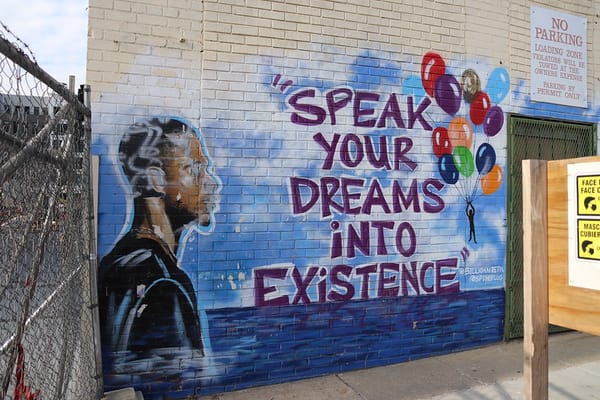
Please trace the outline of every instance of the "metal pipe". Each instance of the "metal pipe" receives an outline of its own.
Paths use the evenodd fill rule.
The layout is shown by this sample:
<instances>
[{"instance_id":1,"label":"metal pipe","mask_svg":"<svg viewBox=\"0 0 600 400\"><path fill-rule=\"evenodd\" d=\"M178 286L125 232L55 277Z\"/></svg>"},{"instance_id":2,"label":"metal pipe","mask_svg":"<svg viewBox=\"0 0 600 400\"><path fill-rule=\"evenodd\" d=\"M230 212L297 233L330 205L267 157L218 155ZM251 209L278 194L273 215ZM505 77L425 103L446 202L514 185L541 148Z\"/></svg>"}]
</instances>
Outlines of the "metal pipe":
<instances>
[{"instance_id":1,"label":"metal pipe","mask_svg":"<svg viewBox=\"0 0 600 400\"><path fill-rule=\"evenodd\" d=\"M88 187L88 221L89 253L89 273L90 295L90 307L92 314L92 322L94 343L95 359L95 375L94 377L97 381L97 399L101 398L103 394L103 382L102 363L101 342L99 316L97 278L97 253L96 230L96 217L94 177L97 172L94 167L91 151L92 134L91 125L91 118L86 115L83 122L85 134L85 139L88 144L88 150L87 154L88 158L89 182ZM83 103L89 109L91 105L91 89L89 85L81 85L81 90L83 93Z\"/></svg>"}]
</instances>

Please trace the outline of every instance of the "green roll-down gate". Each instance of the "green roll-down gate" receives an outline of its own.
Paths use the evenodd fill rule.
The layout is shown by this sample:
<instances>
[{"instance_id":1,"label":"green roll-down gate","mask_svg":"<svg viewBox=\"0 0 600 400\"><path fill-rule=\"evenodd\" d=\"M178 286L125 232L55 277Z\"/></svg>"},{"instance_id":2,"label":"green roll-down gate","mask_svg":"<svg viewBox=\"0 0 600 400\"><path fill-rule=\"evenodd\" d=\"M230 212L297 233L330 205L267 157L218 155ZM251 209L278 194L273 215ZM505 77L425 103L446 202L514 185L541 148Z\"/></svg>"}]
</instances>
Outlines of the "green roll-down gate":
<instances>
[{"instance_id":1,"label":"green roll-down gate","mask_svg":"<svg viewBox=\"0 0 600 400\"><path fill-rule=\"evenodd\" d=\"M596 132L594 124L589 124L550 120L537 119L514 115L510 115L508 120L507 167L507 224L506 293L505 341L523 336L523 295L522 224L522 181L521 160L528 159L554 160L596 155ZM551 331L561 329L552 326Z\"/></svg>"}]
</instances>

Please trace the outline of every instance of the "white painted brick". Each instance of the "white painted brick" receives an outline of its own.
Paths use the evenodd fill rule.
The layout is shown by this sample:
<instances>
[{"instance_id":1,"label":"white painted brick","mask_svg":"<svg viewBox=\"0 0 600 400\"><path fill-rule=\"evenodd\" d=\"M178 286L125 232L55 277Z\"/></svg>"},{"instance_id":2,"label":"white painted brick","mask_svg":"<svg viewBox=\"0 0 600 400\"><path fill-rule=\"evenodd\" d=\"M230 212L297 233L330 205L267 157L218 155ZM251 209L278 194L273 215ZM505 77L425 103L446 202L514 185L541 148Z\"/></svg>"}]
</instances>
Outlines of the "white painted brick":
<instances>
[{"instance_id":1,"label":"white painted brick","mask_svg":"<svg viewBox=\"0 0 600 400\"><path fill-rule=\"evenodd\" d=\"M136 39L136 35L132 33L119 31L112 31L106 30L108 31L104 31L104 39L110 41L124 43L122 42L129 43L134 43Z\"/></svg>"},{"instance_id":2,"label":"white painted brick","mask_svg":"<svg viewBox=\"0 0 600 400\"><path fill-rule=\"evenodd\" d=\"M108 1L96 1L93 6L94 7L89 7L89 12L93 12L97 10L111 9L115 6L112 0Z\"/></svg>"},{"instance_id":3,"label":"white painted brick","mask_svg":"<svg viewBox=\"0 0 600 400\"><path fill-rule=\"evenodd\" d=\"M285 36L286 40L299 41L309 41L310 39L310 34L304 32L290 31L286 31ZM293 48L292 46L289 47Z\"/></svg>"},{"instance_id":4,"label":"white painted brick","mask_svg":"<svg viewBox=\"0 0 600 400\"><path fill-rule=\"evenodd\" d=\"M169 20L165 19L163 15L153 15L143 14L140 14L136 15L136 22L140 24L149 25L166 26L168 21Z\"/></svg>"},{"instance_id":5,"label":"white painted brick","mask_svg":"<svg viewBox=\"0 0 600 400\"><path fill-rule=\"evenodd\" d=\"M94 64L95 69L100 71L107 72L118 72L118 64L114 62L102 60L103 61L95 61Z\"/></svg>"},{"instance_id":6,"label":"white painted brick","mask_svg":"<svg viewBox=\"0 0 600 400\"><path fill-rule=\"evenodd\" d=\"M93 61L102 60L105 53L103 51L92 49L88 49L87 52L87 58L88 62Z\"/></svg>"},{"instance_id":7,"label":"white painted brick","mask_svg":"<svg viewBox=\"0 0 600 400\"><path fill-rule=\"evenodd\" d=\"M258 36L254 36L252 37L246 37L246 42L245 40L246 45L250 46L265 47L271 47L272 45L272 39L270 38L265 38Z\"/></svg>"},{"instance_id":8,"label":"white painted brick","mask_svg":"<svg viewBox=\"0 0 600 400\"><path fill-rule=\"evenodd\" d=\"M141 35L151 35L151 26L130 21L124 21L118 25L119 30L136 34Z\"/></svg>"},{"instance_id":9,"label":"white painted brick","mask_svg":"<svg viewBox=\"0 0 600 400\"><path fill-rule=\"evenodd\" d=\"M332 9L330 10L322 10L321 15L322 18L332 20L344 20L346 14L344 12L340 11L336 11Z\"/></svg>"},{"instance_id":10,"label":"white painted brick","mask_svg":"<svg viewBox=\"0 0 600 400\"><path fill-rule=\"evenodd\" d=\"M168 0L168 8L174 8L186 10L187 9L193 9L199 6L199 2L191 0Z\"/></svg>"},{"instance_id":11,"label":"white painted brick","mask_svg":"<svg viewBox=\"0 0 600 400\"><path fill-rule=\"evenodd\" d=\"M245 35L254 36L258 35L258 26L242 25L233 25L232 28L231 33L235 35Z\"/></svg>"},{"instance_id":12,"label":"white painted brick","mask_svg":"<svg viewBox=\"0 0 600 400\"><path fill-rule=\"evenodd\" d=\"M284 20L292 22L294 22L289 19L284 17L289 14L282 11L268 10L260 10L258 13L258 17L264 20L270 20L271 22L280 21Z\"/></svg>"},{"instance_id":13,"label":"white painted brick","mask_svg":"<svg viewBox=\"0 0 600 400\"><path fill-rule=\"evenodd\" d=\"M167 40L164 38L147 35L137 35L135 41L136 45L138 45L138 48L147 48L150 46L157 47L161 47L166 46Z\"/></svg>"},{"instance_id":14,"label":"white painted brick","mask_svg":"<svg viewBox=\"0 0 600 400\"><path fill-rule=\"evenodd\" d=\"M129 12L128 11L124 11L112 9L107 9L104 13L107 20L118 22L123 21L131 21L136 19L137 17Z\"/></svg>"},{"instance_id":15,"label":"white painted brick","mask_svg":"<svg viewBox=\"0 0 600 400\"><path fill-rule=\"evenodd\" d=\"M225 33L231 33L231 26L227 24L219 23L211 21L207 21L204 23L204 27L205 31L209 32L218 33L220 32Z\"/></svg>"},{"instance_id":16,"label":"white painted brick","mask_svg":"<svg viewBox=\"0 0 600 400\"><path fill-rule=\"evenodd\" d=\"M234 44L232 45L231 46L231 52L239 55L252 54L257 54L258 49L256 47L252 47L245 45L238 45Z\"/></svg>"},{"instance_id":17,"label":"white painted brick","mask_svg":"<svg viewBox=\"0 0 600 400\"><path fill-rule=\"evenodd\" d=\"M101 40L93 38L89 38L88 41L88 48L91 49L95 50L109 52L118 50L119 44L112 41Z\"/></svg>"},{"instance_id":18,"label":"white painted brick","mask_svg":"<svg viewBox=\"0 0 600 400\"><path fill-rule=\"evenodd\" d=\"M159 26L154 25L150 27L152 36L175 38L177 40L181 37L184 30L180 28L175 27Z\"/></svg>"},{"instance_id":19,"label":"white painted brick","mask_svg":"<svg viewBox=\"0 0 600 400\"><path fill-rule=\"evenodd\" d=\"M141 54L150 55L151 53L151 47L146 45L133 44L127 43L119 43L118 47L118 51L121 53L127 54Z\"/></svg>"},{"instance_id":20,"label":"white painted brick","mask_svg":"<svg viewBox=\"0 0 600 400\"><path fill-rule=\"evenodd\" d=\"M122 0L126 3L128 3L130 12L137 14L148 14L150 13L149 8L147 5L135 2L131 2L127 0Z\"/></svg>"},{"instance_id":21,"label":"white painted brick","mask_svg":"<svg viewBox=\"0 0 600 400\"><path fill-rule=\"evenodd\" d=\"M251 25L264 25L264 20L260 18L246 15L232 14L219 14L217 19L219 23L226 24Z\"/></svg>"}]
</instances>

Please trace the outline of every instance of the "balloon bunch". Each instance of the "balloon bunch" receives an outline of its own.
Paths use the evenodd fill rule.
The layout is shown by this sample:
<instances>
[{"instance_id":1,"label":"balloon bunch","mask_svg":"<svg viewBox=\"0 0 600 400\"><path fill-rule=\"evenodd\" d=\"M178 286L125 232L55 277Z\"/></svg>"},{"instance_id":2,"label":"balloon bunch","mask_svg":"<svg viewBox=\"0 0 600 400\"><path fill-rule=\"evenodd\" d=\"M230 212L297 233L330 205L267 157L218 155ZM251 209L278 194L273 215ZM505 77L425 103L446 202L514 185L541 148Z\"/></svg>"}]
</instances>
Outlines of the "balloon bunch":
<instances>
[{"instance_id":1,"label":"balloon bunch","mask_svg":"<svg viewBox=\"0 0 600 400\"><path fill-rule=\"evenodd\" d=\"M460 84L456 77L447 73L444 59L438 53L428 52L423 58L421 68L421 82L426 93L433 98L441 109L452 117L447 127L437 126L432 133L432 142L433 152L438 159L438 170L443 180L448 184L456 185L462 177L467 181L477 169L476 184L469 186L468 182L462 187L464 199L468 202L472 201L479 186L484 195L491 194L498 190L501 185L503 177L502 168L496 164L496 152L488 140L499 133L504 123L504 112L498 105L507 95L510 87L508 72L500 67L493 70L488 79L485 91L481 91L481 81L474 69L468 69L463 72ZM487 140L475 149L473 126L481 126ZM469 119L456 115L461 107L463 99L469 106Z\"/></svg>"}]
</instances>

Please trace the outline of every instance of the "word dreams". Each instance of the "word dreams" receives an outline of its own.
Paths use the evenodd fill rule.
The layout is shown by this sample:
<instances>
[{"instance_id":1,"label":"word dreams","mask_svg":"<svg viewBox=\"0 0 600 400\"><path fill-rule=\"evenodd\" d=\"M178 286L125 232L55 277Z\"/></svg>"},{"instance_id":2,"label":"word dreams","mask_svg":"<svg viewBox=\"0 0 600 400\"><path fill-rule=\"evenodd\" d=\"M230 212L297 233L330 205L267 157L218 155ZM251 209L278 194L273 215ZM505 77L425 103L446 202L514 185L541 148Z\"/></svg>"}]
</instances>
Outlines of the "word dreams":
<instances>
[{"instance_id":1,"label":"word dreams","mask_svg":"<svg viewBox=\"0 0 600 400\"><path fill-rule=\"evenodd\" d=\"M371 298L380 298L427 294L438 294L455 293L460 291L460 282L455 278L459 258L449 258L421 263L414 261L403 263L386 262L365 264L354 268L345 264L339 264L329 268L322 266L308 266L303 276L297 267L292 265L275 265L253 269L255 305L259 307L319 303L330 301L348 301L354 299L365 300Z\"/></svg>"}]
</instances>

